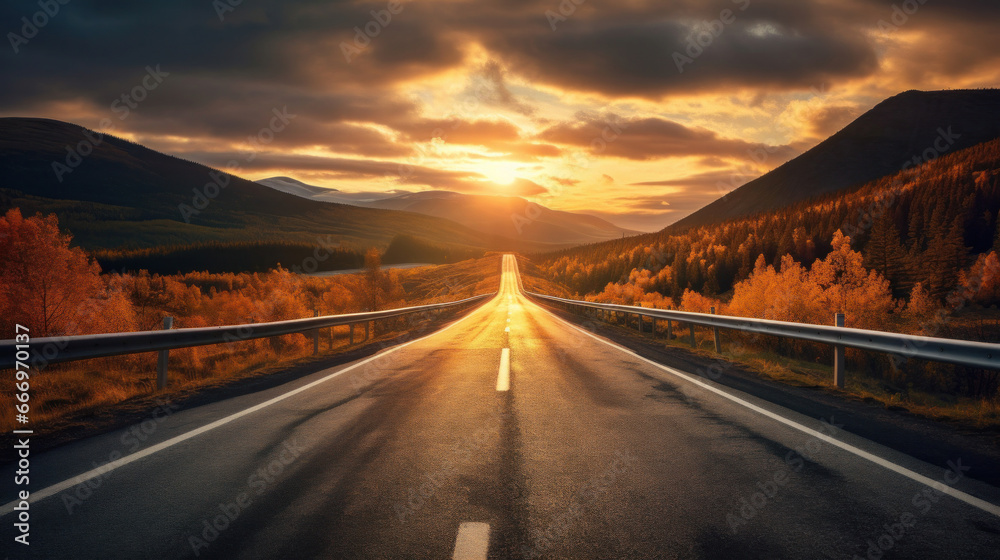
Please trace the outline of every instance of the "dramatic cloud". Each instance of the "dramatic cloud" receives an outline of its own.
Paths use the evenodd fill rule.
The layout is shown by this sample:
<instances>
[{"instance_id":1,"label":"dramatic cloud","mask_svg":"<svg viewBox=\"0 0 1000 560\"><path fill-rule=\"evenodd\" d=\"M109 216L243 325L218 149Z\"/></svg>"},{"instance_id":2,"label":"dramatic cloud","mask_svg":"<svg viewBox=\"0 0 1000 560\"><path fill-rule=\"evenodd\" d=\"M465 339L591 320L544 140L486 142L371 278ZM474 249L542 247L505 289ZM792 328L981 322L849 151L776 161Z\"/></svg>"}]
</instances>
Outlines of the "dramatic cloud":
<instances>
[{"instance_id":1,"label":"dramatic cloud","mask_svg":"<svg viewBox=\"0 0 1000 560\"><path fill-rule=\"evenodd\" d=\"M110 122L112 131L160 150L219 166L251 146L260 155L241 169L251 180L279 173L351 192L441 189L527 195L559 209L590 211L631 227L658 228L707 203L739 177L743 183L813 146L885 98L903 90L998 86L1000 78L1000 3L993 0L902 2L895 0L637 0L601 2L432 0L403 2L391 14L385 1L258 0L236 4L200 0L136 3L72 0L37 30L26 29L22 20L40 10L36 1L0 2L0 19L8 42L0 52L0 70L8 79L0 90L0 112L5 115L50 117L96 128ZM277 111L295 116L267 142L254 141Z\"/></svg>"},{"instance_id":2,"label":"dramatic cloud","mask_svg":"<svg viewBox=\"0 0 1000 560\"><path fill-rule=\"evenodd\" d=\"M862 112L858 107L850 105L833 105L821 107L810 116L810 132L819 139L824 139L836 132L848 124Z\"/></svg>"},{"instance_id":3,"label":"dramatic cloud","mask_svg":"<svg viewBox=\"0 0 1000 560\"><path fill-rule=\"evenodd\" d=\"M628 120L615 115L608 115L603 118L582 116L580 121L555 125L543 131L539 137L547 141L584 147L594 154L641 160L697 155L718 156L745 156L752 151L764 148L760 145L741 140L724 138L709 130L687 127L678 123L658 118L651 118ZM773 147L765 147L772 151Z\"/></svg>"}]
</instances>

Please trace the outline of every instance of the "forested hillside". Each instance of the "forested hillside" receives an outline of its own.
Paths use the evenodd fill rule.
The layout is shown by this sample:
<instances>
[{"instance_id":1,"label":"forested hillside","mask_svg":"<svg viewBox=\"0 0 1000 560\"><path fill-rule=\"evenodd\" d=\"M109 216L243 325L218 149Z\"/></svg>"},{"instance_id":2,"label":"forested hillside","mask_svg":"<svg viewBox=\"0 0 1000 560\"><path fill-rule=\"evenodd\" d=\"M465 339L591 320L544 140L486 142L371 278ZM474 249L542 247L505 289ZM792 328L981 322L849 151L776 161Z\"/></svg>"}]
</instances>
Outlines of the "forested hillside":
<instances>
[{"instance_id":1,"label":"forested hillside","mask_svg":"<svg viewBox=\"0 0 1000 560\"><path fill-rule=\"evenodd\" d=\"M947 152L951 153L1000 137L1000 89L981 89L977 90L907 91L886 99L845 127L808 151L742 186L674 224L671 228L676 231L690 227L711 225L757 213L777 210L785 205L868 182L893 173L906 163L916 165ZM749 155L759 162L770 157L766 152L759 151Z\"/></svg>"},{"instance_id":2,"label":"forested hillside","mask_svg":"<svg viewBox=\"0 0 1000 560\"><path fill-rule=\"evenodd\" d=\"M535 260L550 277L565 284L581 295L605 292L607 299L654 302L665 296L677 303L687 289L709 296L730 295L736 283L748 279L759 263L781 269L784 256L807 266L830 254L836 231L850 237L850 248L862 253L864 266L887 279L893 297L908 298L917 284L933 299L943 303L972 267L983 271L990 253L1000 246L998 215L1000 208L1000 140L993 140L846 191L825 195L775 211L676 233L665 232L607 242L549 254Z\"/></svg>"}]
</instances>

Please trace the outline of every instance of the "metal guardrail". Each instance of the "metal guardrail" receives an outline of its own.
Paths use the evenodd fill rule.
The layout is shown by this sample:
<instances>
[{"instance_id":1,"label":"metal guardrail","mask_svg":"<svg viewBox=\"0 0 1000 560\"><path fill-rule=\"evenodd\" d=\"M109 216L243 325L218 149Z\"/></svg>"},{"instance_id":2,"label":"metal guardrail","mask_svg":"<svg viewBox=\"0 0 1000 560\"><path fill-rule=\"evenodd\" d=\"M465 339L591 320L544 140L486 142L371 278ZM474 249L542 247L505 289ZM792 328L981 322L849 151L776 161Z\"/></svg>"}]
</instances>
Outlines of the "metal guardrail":
<instances>
[{"instance_id":1,"label":"metal guardrail","mask_svg":"<svg viewBox=\"0 0 1000 560\"><path fill-rule=\"evenodd\" d=\"M468 306L495 295L485 294L457 301L372 312L358 313L259 323L211 327L186 328L167 330L35 338L31 338L32 351L41 352L40 358L48 364L119 355L161 351L160 385L165 385L165 350L257 339L318 330L322 328L363 323L418 313L436 312ZM16 340L2 340L0 344L0 369L10 369L15 367ZM169 322L165 321L165 326L169 329Z\"/></svg>"},{"instance_id":2,"label":"metal guardrail","mask_svg":"<svg viewBox=\"0 0 1000 560\"><path fill-rule=\"evenodd\" d=\"M843 327L843 314L837 314L837 326L820 325L657 309L582 301L526 292L531 297L565 306L596 310L605 313L624 313L627 325L629 315L639 316L638 326L642 330L642 317L652 317L652 329L655 335L656 320L667 320L669 332L674 321L690 325L692 341L694 340L694 325L714 328L716 351L720 349L718 330L720 328L829 344L835 347L835 383L843 387L843 348L847 347L892 354L906 358L914 358L988 369L1000 369L1000 344L910 335Z\"/></svg>"}]
</instances>

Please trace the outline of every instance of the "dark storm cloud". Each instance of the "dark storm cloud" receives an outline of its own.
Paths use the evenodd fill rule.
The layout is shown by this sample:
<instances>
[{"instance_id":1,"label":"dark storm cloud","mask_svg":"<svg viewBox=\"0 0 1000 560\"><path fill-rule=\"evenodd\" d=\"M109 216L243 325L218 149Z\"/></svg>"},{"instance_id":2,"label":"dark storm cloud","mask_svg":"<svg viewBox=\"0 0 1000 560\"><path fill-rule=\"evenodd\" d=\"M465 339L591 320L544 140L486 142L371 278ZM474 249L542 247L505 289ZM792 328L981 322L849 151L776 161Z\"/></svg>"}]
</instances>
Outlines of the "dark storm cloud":
<instances>
[{"instance_id":1,"label":"dark storm cloud","mask_svg":"<svg viewBox=\"0 0 1000 560\"><path fill-rule=\"evenodd\" d=\"M720 92L736 88L800 89L874 75L879 65L872 36L881 21L891 22L901 1L847 0L835 4L789 0L585 2L553 28L545 12L559 10L560 1L524 0L501 2L408 2L348 63L342 50L387 2L246 0L220 18L209 0L185 0L167 3L72 0L14 54L8 39L0 50L0 70L7 79L0 91L0 112L57 117L68 104L83 104L107 114L113 102L140 82L147 66L159 65L171 75L131 116L123 128L139 134L202 135L213 138L238 140L257 131L271 108L286 106L300 118L285 137L290 146L317 144L352 153L395 157L407 151L379 133L351 128L357 123L378 123L400 131L408 141L423 140L426 132L415 102L395 92L397 86L464 65L467 48L474 44L487 50L488 63L471 72L490 86L485 101L530 116L534 107L513 95L506 82L514 76L537 85L616 96L655 98L702 91ZM895 27L925 32L934 39L909 48L898 62L899 73L918 80L925 71L960 77L998 60L1000 3L990 0L927 1ZM637 131L646 128L653 145L647 149L625 138L609 146L608 153L639 160L667 153L730 154L745 148L732 141L650 120L634 123ZM37 1L0 2L0 30L21 34L21 19L38 11ZM679 72L674 52L689 56L689 40L714 27L721 30ZM575 125L556 125L548 132L580 146ZM448 141L473 141L475 125ZM732 22L713 26L725 8L733 12ZM514 142L511 130L496 130L499 141ZM684 138L700 147L686 151Z\"/></svg>"},{"instance_id":2,"label":"dark storm cloud","mask_svg":"<svg viewBox=\"0 0 1000 560\"><path fill-rule=\"evenodd\" d=\"M588 10L582 7L554 29L530 27L519 32L487 34L487 44L493 51L503 53L510 69L530 77L570 89L592 91L609 96L636 96L659 98L671 93L692 92L731 86L767 87L784 89L801 88L835 79L870 75L877 67L876 53L861 30L850 27L843 14L830 14L802 2L753 0L712 3L674 2L666 6L655 3L629 10L616 5Z\"/></svg>"}]
</instances>

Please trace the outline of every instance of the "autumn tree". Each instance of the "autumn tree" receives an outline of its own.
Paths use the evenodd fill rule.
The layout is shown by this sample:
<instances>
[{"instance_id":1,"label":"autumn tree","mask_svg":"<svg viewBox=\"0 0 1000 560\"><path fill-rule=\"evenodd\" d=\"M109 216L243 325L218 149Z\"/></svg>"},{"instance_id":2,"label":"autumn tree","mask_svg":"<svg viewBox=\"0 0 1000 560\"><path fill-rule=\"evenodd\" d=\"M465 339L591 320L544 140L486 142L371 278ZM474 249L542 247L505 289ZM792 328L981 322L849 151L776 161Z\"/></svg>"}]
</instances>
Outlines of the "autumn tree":
<instances>
[{"instance_id":1,"label":"autumn tree","mask_svg":"<svg viewBox=\"0 0 1000 560\"><path fill-rule=\"evenodd\" d=\"M24 218L17 208L8 211L0 220L0 315L5 333L11 333L15 322L29 327L34 336L47 336L73 333L82 319L91 312L90 306L92 297L104 291L99 266L80 248L70 246L71 236L60 232L57 217L53 215Z\"/></svg>"},{"instance_id":2,"label":"autumn tree","mask_svg":"<svg viewBox=\"0 0 1000 560\"><path fill-rule=\"evenodd\" d=\"M853 251L850 246L850 237L845 236L837 229L832 240L832 250L825 259L817 260L810 269L810 279L823 290L821 299L829 313L842 312L847 315L850 326L865 328L884 328L885 319L895 308L888 281L876 271L866 269L861 252Z\"/></svg>"},{"instance_id":3,"label":"autumn tree","mask_svg":"<svg viewBox=\"0 0 1000 560\"><path fill-rule=\"evenodd\" d=\"M790 255L782 256L780 270L768 265L762 254L758 259L754 270L748 279L736 284L729 308L729 312L736 315L799 322L828 324L836 312L846 312L850 326L866 328L883 328L886 317L895 309L896 303L889 290L889 283L876 272L867 270L864 266L862 254L850 249L850 239L837 230L831 242L833 250L823 259L816 260L808 271Z\"/></svg>"},{"instance_id":4,"label":"autumn tree","mask_svg":"<svg viewBox=\"0 0 1000 560\"><path fill-rule=\"evenodd\" d=\"M972 301L984 305L992 305L1000 303L1000 260L994 250L989 253L980 256L972 267L967 271L961 271L959 279L958 299L965 301Z\"/></svg>"}]
</instances>

